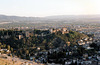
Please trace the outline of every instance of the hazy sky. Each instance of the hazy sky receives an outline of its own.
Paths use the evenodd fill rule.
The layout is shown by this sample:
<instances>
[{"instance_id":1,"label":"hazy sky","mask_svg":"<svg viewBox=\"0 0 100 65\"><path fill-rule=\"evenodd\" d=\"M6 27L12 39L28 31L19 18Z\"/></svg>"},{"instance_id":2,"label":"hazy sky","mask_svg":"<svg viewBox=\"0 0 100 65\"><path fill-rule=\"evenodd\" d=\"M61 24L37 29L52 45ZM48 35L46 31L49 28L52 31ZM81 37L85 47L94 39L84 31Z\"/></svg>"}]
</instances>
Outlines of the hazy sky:
<instances>
[{"instance_id":1,"label":"hazy sky","mask_svg":"<svg viewBox=\"0 0 100 65\"><path fill-rule=\"evenodd\" d=\"M0 0L0 14L9 15L24 16L40 16L38 17L42 16L46 16L57 15L85 15L96 14L100 14L100 0Z\"/></svg>"}]
</instances>

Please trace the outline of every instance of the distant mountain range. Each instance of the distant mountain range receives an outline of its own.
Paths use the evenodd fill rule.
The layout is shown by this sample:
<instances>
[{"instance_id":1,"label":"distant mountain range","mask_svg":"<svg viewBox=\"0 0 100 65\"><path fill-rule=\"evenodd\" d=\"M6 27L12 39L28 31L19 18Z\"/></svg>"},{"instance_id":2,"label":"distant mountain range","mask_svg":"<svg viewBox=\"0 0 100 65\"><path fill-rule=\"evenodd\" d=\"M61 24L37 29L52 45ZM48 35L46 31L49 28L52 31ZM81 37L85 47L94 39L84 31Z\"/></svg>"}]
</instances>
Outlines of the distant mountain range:
<instances>
[{"instance_id":1,"label":"distant mountain range","mask_svg":"<svg viewBox=\"0 0 100 65\"><path fill-rule=\"evenodd\" d=\"M79 22L79 23L83 22L87 23L88 22L99 22L100 24L100 15L64 15L54 16L40 17L26 17L12 16L0 15L0 22L2 23L6 22L6 24L9 23L68 23Z\"/></svg>"},{"instance_id":2,"label":"distant mountain range","mask_svg":"<svg viewBox=\"0 0 100 65\"><path fill-rule=\"evenodd\" d=\"M22 17L16 16L12 16L0 15L0 22L21 22L19 21L24 22L28 22L33 21L39 18L37 17Z\"/></svg>"}]
</instances>

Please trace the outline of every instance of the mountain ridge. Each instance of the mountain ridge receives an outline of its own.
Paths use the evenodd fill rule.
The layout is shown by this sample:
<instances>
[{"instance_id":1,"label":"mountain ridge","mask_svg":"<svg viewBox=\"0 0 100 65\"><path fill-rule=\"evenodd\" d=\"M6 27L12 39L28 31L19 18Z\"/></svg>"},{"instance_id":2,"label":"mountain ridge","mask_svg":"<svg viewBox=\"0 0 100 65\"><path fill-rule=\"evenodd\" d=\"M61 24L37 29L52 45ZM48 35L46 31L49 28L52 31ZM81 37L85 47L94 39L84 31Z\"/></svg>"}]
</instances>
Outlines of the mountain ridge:
<instances>
[{"instance_id":1,"label":"mountain ridge","mask_svg":"<svg viewBox=\"0 0 100 65\"><path fill-rule=\"evenodd\" d=\"M34 22L41 23L55 23L68 22L80 22L78 21L90 22L90 20L95 22L96 21L97 22L98 21L99 23L100 19L100 15L63 15L53 16L39 17L26 17L16 16L12 16L0 15L0 22L13 22L11 23L17 22L22 23L20 22L29 23L34 23L32 22L36 23Z\"/></svg>"}]
</instances>

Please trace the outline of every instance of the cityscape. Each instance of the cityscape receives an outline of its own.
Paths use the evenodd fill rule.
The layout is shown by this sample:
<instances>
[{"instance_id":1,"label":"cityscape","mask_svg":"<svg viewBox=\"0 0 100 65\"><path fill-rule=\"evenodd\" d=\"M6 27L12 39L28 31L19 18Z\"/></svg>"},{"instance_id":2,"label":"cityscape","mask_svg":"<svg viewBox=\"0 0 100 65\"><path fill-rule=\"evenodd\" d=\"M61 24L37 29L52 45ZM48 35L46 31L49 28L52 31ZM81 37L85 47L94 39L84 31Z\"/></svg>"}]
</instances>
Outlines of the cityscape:
<instances>
[{"instance_id":1,"label":"cityscape","mask_svg":"<svg viewBox=\"0 0 100 65\"><path fill-rule=\"evenodd\" d=\"M100 65L100 7L99 0L53 0L7 0L4 0L0 1L0 65Z\"/></svg>"},{"instance_id":2,"label":"cityscape","mask_svg":"<svg viewBox=\"0 0 100 65\"><path fill-rule=\"evenodd\" d=\"M88 25L90 24L81 25L81 24L76 25L76 24L72 26L72 24L69 25L65 27L51 28L52 27L48 28L49 27L45 28L46 27L38 29L30 27L17 27L9 29L3 28L0 29L0 57L2 58L6 58L11 60L12 58L13 63L18 64L16 63L20 61L18 60L25 59L21 62L24 65L24 64L28 64L33 65L34 63L34 62L38 64L36 65L49 64L54 65L58 64L69 65L99 65L100 63L100 47L99 49L100 41L100 26L97 25L99 24L91 25L93 24Z\"/></svg>"}]
</instances>

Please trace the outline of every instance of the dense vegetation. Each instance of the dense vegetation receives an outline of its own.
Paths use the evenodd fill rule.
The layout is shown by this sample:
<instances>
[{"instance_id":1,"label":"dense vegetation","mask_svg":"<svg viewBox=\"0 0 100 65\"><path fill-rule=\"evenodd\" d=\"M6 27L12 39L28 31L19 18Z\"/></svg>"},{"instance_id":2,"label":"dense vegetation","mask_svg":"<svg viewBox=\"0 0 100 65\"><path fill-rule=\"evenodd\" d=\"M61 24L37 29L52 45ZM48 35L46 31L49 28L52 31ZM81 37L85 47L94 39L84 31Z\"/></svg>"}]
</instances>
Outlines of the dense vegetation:
<instances>
[{"instance_id":1,"label":"dense vegetation","mask_svg":"<svg viewBox=\"0 0 100 65\"><path fill-rule=\"evenodd\" d=\"M71 46L76 45L77 45L76 40L80 39L84 37L86 37L86 35L76 32L72 31L69 31L69 33L63 34L62 35L61 31L55 32L57 33L53 33L51 34L48 30L44 31L46 30L34 30L32 31L31 29L30 33L31 31L31 35L28 37L25 36L26 31L19 30L21 31L15 30L1 30L0 33L0 37L9 36L9 38L0 38L0 48L6 48L10 50L11 50L12 53L22 58L24 58L28 59L30 54L31 56L35 54L34 53L38 52L39 51L43 51L59 47L63 47L64 45L68 46L68 45L67 41L68 43L69 41ZM19 39L18 36L19 35L23 35L23 38ZM38 50L37 48L39 47L40 49Z\"/></svg>"}]
</instances>

